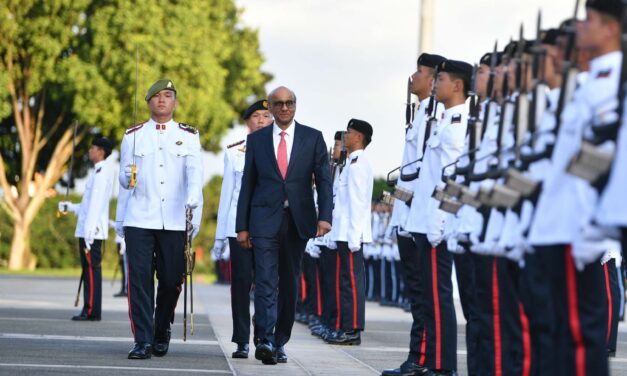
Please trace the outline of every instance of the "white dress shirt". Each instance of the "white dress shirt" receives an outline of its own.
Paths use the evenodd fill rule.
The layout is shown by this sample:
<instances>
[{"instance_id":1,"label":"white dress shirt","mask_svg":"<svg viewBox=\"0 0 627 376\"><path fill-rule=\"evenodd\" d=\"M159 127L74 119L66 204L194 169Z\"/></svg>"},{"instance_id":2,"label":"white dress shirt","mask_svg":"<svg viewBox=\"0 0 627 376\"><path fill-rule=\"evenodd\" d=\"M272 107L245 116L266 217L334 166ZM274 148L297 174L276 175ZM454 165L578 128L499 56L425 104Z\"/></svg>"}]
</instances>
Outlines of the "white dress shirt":
<instances>
[{"instance_id":1,"label":"white dress shirt","mask_svg":"<svg viewBox=\"0 0 627 376\"><path fill-rule=\"evenodd\" d=\"M125 227L136 227L148 229L184 231L186 226L185 209L188 199L197 202L198 206L193 211L193 225L200 226L203 199L202 192L203 178L199 134L172 120L166 123L165 129L157 129L157 123L151 119L142 125L128 130L122 140L119 179L121 186L130 190L126 205L119 201L116 216L117 220L123 220ZM133 164L135 162L137 169L136 184L134 188L129 188L130 182L124 172L125 166Z\"/></svg>"},{"instance_id":2,"label":"white dress shirt","mask_svg":"<svg viewBox=\"0 0 627 376\"><path fill-rule=\"evenodd\" d=\"M273 129L273 142L275 154L278 162L278 149L281 138L280 132L285 132L284 138L286 142L287 155L287 159L288 165L290 160L292 149L295 128L294 124L293 120L285 130L283 130L275 123L272 124Z\"/></svg>"}]
</instances>

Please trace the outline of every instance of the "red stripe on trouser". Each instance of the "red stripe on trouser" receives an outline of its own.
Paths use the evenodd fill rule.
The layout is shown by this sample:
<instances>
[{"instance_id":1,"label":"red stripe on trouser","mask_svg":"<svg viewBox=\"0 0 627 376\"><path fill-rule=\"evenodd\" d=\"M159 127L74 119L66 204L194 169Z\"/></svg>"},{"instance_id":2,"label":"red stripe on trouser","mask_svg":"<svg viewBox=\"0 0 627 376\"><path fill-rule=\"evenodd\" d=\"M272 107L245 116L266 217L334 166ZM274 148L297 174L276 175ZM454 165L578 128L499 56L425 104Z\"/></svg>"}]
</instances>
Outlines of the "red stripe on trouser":
<instances>
[{"instance_id":1,"label":"red stripe on trouser","mask_svg":"<svg viewBox=\"0 0 627 376\"><path fill-rule=\"evenodd\" d=\"M432 290L434 303L435 321L435 369L441 369L441 331L440 308L438 285L437 266L437 251L435 247L432 247L431 253L432 281Z\"/></svg>"},{"instance_id":2,"label":"red stripe on trouser","mask_svg":"<svg viewBox=\"0 0 627 376\"><path fill-rule=\"evenodd\" d=\"M301 302L303 302L306 300L307 294L307 289L304 273L302 273L300 274L301 280Z\"/></svg>"},{"instance_id":3,"label":"red stripe on trouser","mask_svg":"<svg viewBox=\"0 0 627 376\"><path fill-rule=\"evenodd\" d=\"M131 290L132 292L130 277L131 279L131 268L130 261L128 261L127 264L127 298L129 314L130 321L131 325L131 329L134 337L135 337L135 330L132 311L131 298Z\"/></svg>"},{"instance_id":4,"label":"red stripe on trouser","mask_svg":"<svg viewBox=\"0 0 627 376\"><path fill-rule=\"evenodd\" d=\"M425 356L426 350L426 329L424 326L423 329L422 338L420 352L421 355L419 360L419 364L420 366L424 366L425 360L426 354Z\"/></svg>"},{"instance_id":5,"label":"red stripe on trouser","mask_svg":"<svg viewBox=\"0 0 627 376\"><path fill-rule=\"evenodd\" d=\"M531 359L532 355L531 348L531 343L528 318L521 303L519 303L519 310L521 326L522 330L523 350L523 371L522 376L529 376L531 368Z\"/></svg>"},{"instance_id":6,"label":"red stripe on trouser","mask_svg":"<svg viewBox=\"0 0 627 376\"><path fill-rule=\"evenodd\" d=\"M608 267L607 262L604 266L605 280L606 292L608 300L608 321L606 337L606 342L610 341L609 340L611 330L612 320L612 297L610 288L610 284L608 272Z\"/></svg>"},{"instance_id":7,"label":"red stripe on trouser","mask_svg":"<svg viewBox=\"0 0 627 376\"><path fill-rule=\"evenodd\" d=\"M353 253L349 249L349 259L350 271L351 283L353 302L353 329L358 329L357 318L357 310L358 312L357 305L358 305L357 298L356 284L355 279L354 268L354 264Z\"/></svg>"},{"instance_id":8,"label":"red stripe on trouser","mask_svg":"<svg viewBox=\"0 0 627 376\"><path fill-rule=\"evenodd\" d=\"M585 356L585 347L581 330L579 317L576 278L576 273L571 253L572 249L570 245L567 245L565 249L565 255L567 286L569 321L571 332L575 346L575 367L577 376L582 376L586 375L585 366L586 361Z\"/></svg>"},{"instance_id":9,"label":"red stripe on trouser","mask_svg":"<svg viewBox=\"0 0 627 376\"><path fill-rule=\"evenodd\" d=\"M336 252L336 306L337 310L336 327L336 331L339 331L340 327L341 306L340 303L340 259L339 252Z\"/></svg>"},{"instance_id":10,"label":"red stripe on trouser","mask_svg":"<svg viewBox=\"0 0 627 376\"><path fill-rule=\"evenodd\" d=\"M495 376L501 376L503 371L502 368L502 354L501 325L500 327L501 320L499 298L498 270L497 265L497 259L493 257L492 278L492 299L493 317L494 347L495 351L494 355L495 371Z\"/></svg>"},{"instance_id":11,"label":"red stripe on trouser","mask_svg":"<svg viewBox=\"0 0 627 376\"><path fill-rule=\"evenodd\" d=\"M317 302L317 315L320 316L322 315L321 293L320 284L319 271L320 270L316 269L316 284L317 290L316 288Z\"/></svg>"},{"instance_id":12,"label":"red stripe on trouser","mask_svg":"<svg viewBox=\"0 0 627 376\"><path fill-rule=\"evenodd\" d=\"M88 315L91 315L93 311L94 285L94 281L93 272L92 261L91 252L88 252L86 256L87 256L89 271L89 298Z\"/></svg>"}]
</instances>

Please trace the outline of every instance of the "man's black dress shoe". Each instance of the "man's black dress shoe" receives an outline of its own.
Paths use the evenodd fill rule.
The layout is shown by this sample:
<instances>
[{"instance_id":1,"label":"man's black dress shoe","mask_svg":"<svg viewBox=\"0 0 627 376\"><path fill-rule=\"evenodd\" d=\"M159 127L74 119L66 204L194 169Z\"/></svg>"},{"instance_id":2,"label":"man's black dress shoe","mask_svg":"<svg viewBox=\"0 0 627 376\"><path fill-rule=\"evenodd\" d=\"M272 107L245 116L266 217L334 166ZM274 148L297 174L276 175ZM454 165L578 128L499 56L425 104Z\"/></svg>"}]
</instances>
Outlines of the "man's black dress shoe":
<instances>
[{"instance_id":1,"label":"man's black dress shoe","mask_svg":"<svg viewBox=\"0 0 627 376\"><path fill-rule=\"evenodd\" d=\"M243 359L247 359L248 357L249 349L249 345L244 343L238 343L237 345L237 349L236 351L232 353L232 358Z\"/></svg>"},{"instance_id":2,"label":"man's black dress shoe","mask_svg":"<svg viewBox=\"0 0 627 376\"><path fill-rule=\"evenodd\" d=\"M276 357L277 363L287 363L288 359L284 346L280 346L277 350L276 353Z\"/></svg>"},{"instance_id":3,"label":"man's black dress shoe","mask_svg":"<svg viewBox=\"0 0 627 376\"><path fill-rule=\"evenodd\" d=\"M361 341L360 336L360 331L358 330L348 332L342 332L344 331L339 332L335 335L328 336L325 340L327 343L337 345L360 345Z\"/></svg>"},{"instance_id":4,"label":"man's black dress shoe","mask_svg":"<svg viewBox=\"0 0 627 376\"><path fill-rule=\"evenodd\" d=\"M388 369L383 371L381 375L384 376L422 376L427 374L428 370L427 368L421 366L417 363L408 360L402 363L400 367L395 369Z\"/></svg>"},{"instance_id":5,"label":"man's black dress shoe","mask_svg":"<svg viewBox=\"0 0 627 376\"><path fill-rule=\"evenodd\" d=\"M267 342L263 342L256 347L255 356L256 360L261 360L263 364L273 365L277 363L276 353L273 347L273 345Z\"/></svg>"},{"instance_id":6,"label":"man's black dress shoe","mask_svg":"<svg viewBox=\"0 0 627 376\"><path fill-rule=\"evenodd\" d=\"M128 296L126 292L122 291L119 292L114 294L113 297L126 297Z\"/></svg>"},{"instance_id":7,"label":"man's black dress shoe","mask_svg":"<svg viewBox=\"0 0 627 376\"><path fill-rule=\"evenodd\" d=\"M164 331L159 330L155 332L154 343L152 352L155 356L160 357L164 356L168 353L170 339L171 335L171 331L172 330L168 329Z\"/></svg>"},{"instance_id":8,"label":"man's black dress shoe","mask_svg":"<svg viewBox=\"0 0 627 376\"><path fill-rule=\"evenodd\" d=\"M84 314L86 313L81 313L81 314L73 316L71 319L73 321L99 321L102 319L98 316L90 315Z\"/></svg>"},{"instance_id":9,"label":"man's black dress shoe","mask_svg":"<svg viewBox=\"0 0 627 376\"><path fill-rule=\"evenodd\" d=\"M128 359L151 359L152 347L150 344L146 343L135 343L133 349L129 352L128 357Z\"/></svg>"},{"instance_id":10,"label":"man's black dress shoe","mask_svg":"<svg viewBox=\"0 0 627 376\"><path fill-rule=\"evenodd\" d=\"M426 376L458 376L457 372L454 370L430 370L429 372L424 375Z\"/></svg>"}]
</instances>

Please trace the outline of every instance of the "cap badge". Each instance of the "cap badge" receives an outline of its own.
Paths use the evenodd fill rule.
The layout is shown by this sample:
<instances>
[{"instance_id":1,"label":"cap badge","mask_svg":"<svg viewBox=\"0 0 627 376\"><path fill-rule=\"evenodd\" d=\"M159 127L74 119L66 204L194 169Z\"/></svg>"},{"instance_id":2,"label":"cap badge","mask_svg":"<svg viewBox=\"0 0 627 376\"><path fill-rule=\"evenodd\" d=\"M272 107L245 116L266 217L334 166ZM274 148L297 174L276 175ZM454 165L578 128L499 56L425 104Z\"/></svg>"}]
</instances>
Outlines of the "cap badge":
<instances>
[{"instance_id":1,"label":"cap badge","mask_svg":"<svg viewBox=\"0 0 627 376\"><path fill-rule=\"evenodd\" d=\"M176 142L176 145L182 145L182 140L181 142L180 140Z\"/></svg>"}]
</instances>

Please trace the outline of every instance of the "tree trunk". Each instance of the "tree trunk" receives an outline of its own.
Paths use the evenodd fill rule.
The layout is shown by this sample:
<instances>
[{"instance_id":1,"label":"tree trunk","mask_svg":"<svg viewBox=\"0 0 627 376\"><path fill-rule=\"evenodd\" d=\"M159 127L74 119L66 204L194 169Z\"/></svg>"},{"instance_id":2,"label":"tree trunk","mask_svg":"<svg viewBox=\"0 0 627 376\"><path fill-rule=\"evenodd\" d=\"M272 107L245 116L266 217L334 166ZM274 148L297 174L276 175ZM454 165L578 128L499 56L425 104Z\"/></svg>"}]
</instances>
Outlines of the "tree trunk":
<instances>
[{"instance_id":1,"label":"tree trunk","mask_svg":"<svg viewBox=\"0 0 627 376\"><path fill-rule=\"evenodd\" d=\"M31 254L30 243L30 227L31 223L21 220L14 222L14 233L11 246L11 250L9 262L9 270L24 270L22 269L34 270L36 265L36 257Z\"/></svg>"}]
</instances>

